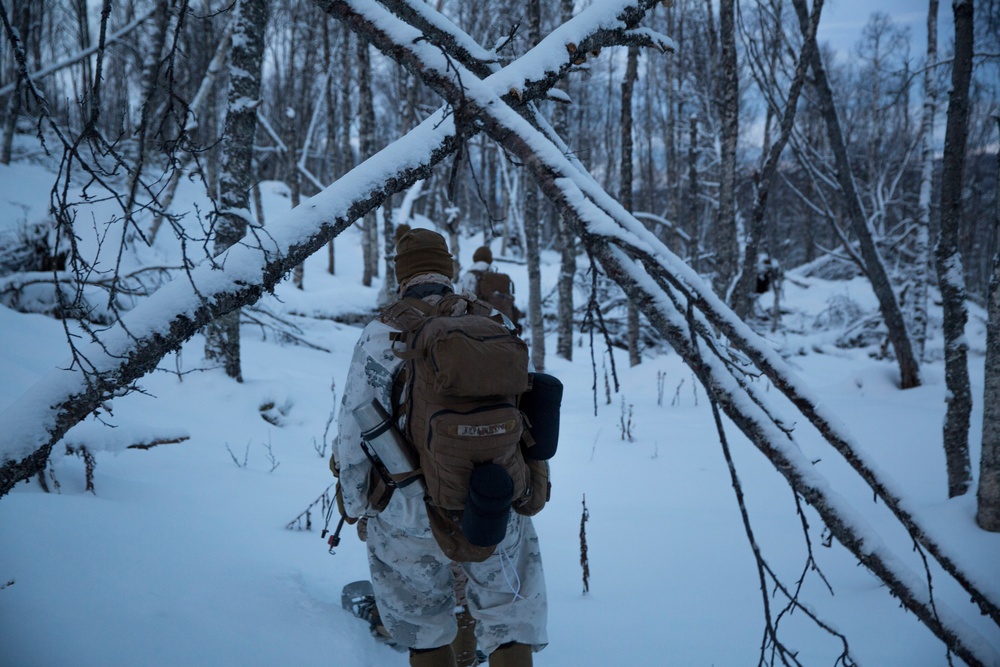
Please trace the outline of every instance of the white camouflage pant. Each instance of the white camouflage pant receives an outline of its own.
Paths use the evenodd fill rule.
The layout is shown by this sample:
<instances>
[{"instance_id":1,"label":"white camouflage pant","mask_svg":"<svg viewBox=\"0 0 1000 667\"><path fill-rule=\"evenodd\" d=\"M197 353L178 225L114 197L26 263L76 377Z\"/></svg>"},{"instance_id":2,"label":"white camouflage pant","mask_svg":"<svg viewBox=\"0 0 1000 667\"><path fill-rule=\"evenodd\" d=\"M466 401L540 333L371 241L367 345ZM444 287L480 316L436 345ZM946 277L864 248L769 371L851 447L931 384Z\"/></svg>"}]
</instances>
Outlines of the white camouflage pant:
<instances>
[{"instance_id":1,"label":"white camouflage pant","mask_svg":"<svg viewBox=\"0 0 1000 667\"><path fill-rule=\"evenodd\" d=\"M424 513L425 531L404 531L394 527L380 515L369 519L367 546L373 586L381 618L396 643L413 648L433 648L451 643L456 634L454 579L450 561L437 546ZM546 626L547 604L538 538L530 519L512 512L506 536L492 556L484 562L459 564L469 577L466 592L469 611L477 619L476 632L479 648L488 655L503 643L516 642L531 645L537 652L547 643Z\"/></svg>"}]
</instances>

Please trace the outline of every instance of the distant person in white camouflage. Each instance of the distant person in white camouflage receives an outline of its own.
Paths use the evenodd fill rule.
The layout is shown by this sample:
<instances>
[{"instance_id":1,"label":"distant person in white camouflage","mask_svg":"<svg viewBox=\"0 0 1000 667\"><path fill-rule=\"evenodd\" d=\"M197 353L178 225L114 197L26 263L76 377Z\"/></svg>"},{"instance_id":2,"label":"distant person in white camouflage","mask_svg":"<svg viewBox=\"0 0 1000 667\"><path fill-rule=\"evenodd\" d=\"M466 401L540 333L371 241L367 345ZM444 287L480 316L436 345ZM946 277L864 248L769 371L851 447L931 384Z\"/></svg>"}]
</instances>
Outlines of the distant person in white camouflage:
<instances>
[{"instance_id":1,"label":"distant person in white camouflage","mask_svg":"<svg viewBox=\"0 0 1000 667\"><path fill-rule=\"evenodd\" d=\"M509 275L496 271L493 267L493 255L489 245L484 245L474 250L473 263L469 270L461 276L456 285L456 292L474 295L504 315L511 323L515 332L520 336L522 329L520 322L523 313L515 306L514 285Z\"/></svg>"},{"instance_id":2,"label":"distant person in white camouflage","mask_svg":"<svg viewBox=\"0 0 1000 667\"><path fill-rule=\"evenodd\" d=\"M467 293L475 295L477 292L477 287L481 274L492 270L493 257L491 249L487 244L479 247L475 250L472 258L473 262L468 271L462 275L456 285L456 291Z\"/></svg>"},{"instance_id":3,"label":"distant person in white camouflage","mask_svg":"<svg viewBox=\"0 0 1000 667\"><path fill-rule=\"evenodd\" d=\"M446 556L433 535L424 498L408 496L396 489L381 512L373 506L371 490L378 486L372 463L361 447L361 428L354 416L353 409L376 398L383 406L393 406L393 379L402 362L392 351L392 337L396 330L377 318L362 331L351 363L339 418L339 431L331 465L339 476L345 513L352 518L367 517L367 545L372 582L381 619L396 644L409 647L411 667L456 667L456 656L451 644L457 634L455 584L451 558ZM532 665L532 653L546 646L547 603L538 538L530 518L511 510L504 539L485 561L457 563L468 579L466 590L468 612L476 621L476 638L491 667L523 667ZM442 235L422 228L404 232L397 240L396 270L400 297L417 297L433 305L452 292L452 258Z\"/></svg>"}]
</instances>

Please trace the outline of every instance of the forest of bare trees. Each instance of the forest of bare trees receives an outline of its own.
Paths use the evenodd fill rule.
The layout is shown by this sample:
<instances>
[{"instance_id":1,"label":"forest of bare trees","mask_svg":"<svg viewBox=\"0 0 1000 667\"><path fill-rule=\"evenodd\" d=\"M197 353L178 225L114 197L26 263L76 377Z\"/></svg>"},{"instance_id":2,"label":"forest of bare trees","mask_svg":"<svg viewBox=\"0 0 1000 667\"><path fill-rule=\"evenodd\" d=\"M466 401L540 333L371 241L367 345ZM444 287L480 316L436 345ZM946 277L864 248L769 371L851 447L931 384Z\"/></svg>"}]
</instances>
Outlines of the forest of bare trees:
<instances>
[{"instance_id":1,"label":"forest of bare trees","mask_svg":"<svg viewBox=\"0 0 1000 667\"><path fill-rule=\"evenodd\" d=\"M978 493L980 526L1000 531L1000 414L986 409L979 488L973 488L969 445L970 395L964 329L968 299L989 308L990 351L999 349L998 335L1000 4L997 0L928 0L925 36L875 11L847 55L823 42L823 0L678 1L437 0L234 0L104 0L99 10L84 0L1 1L0 164L56 163L51 224L27 226L0 247L1 300L9 307L80 320L91 339L71 339L72 372L37 386L15 406L48 405L38 423L13 431L0 474L0 495L43 469L53 446L68 428L120 393L196 332L206 332L206 356L240 381L239 323L262 294L287 277L306 288L305 257L328 250L330 274L336 235L353 224L363 228L364 285L383 277L386 299L392 291L393 211L404 210L436 222L457 257L461 243L498 239L506 260L527 263L529 283L521 288L534 366L545 369L544 331L558 331L560 357L573 355L572 331L599 328L610 343L629 348L632 363L641 363L640 347L669 345L687 361L718 408L766 455L839 540L968 665L988 663L875 548L786 450L796 437L775 418L751 377L766 376L872 489L925 552L967 590L973 603L1000 625L999 605L976 588L855 451L856 444L791 380L792 373L753 332L779 327L782 308L755 299L760 280L780 281L783 268L829 278L863 275L872 283L879 311L861 332L896 366L900 391L921 385L921 364L944 357L949 399L941 440L948 459L948 495ZM89 183L105 192L115 215L87 244L69 190ZM121 268L129 251L170 234L187 250L184 265ZM169 206L180 181L198 182L213 202L194 235ZM259 183L284 182L295 211L279 225L263 216ZM544 295L538 279L539 253L557 249L562 263L558 290ZM944 349L927 346L928 299L943 303ZM1000 405L1000 367L988 356L985 405ZM573 303L573 283L592 284L593 303ZM601 273L582 274L577 261L586 257Z\"/></svg>"}]
</instances>

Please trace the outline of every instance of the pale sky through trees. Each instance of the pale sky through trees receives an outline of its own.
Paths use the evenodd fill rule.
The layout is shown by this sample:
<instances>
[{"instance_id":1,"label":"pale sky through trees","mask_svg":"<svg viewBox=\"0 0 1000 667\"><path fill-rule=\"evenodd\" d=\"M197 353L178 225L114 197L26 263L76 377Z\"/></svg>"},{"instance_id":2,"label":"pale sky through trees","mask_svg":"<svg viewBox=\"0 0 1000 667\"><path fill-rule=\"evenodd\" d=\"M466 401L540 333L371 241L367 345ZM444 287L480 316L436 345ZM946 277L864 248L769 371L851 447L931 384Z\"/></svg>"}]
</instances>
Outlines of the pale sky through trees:
<instances>
[{"instance_id":1,"label":"pale sky through trees","mask_svg":"<svg viewBox=\"0 0 1000 667\"><path fill-rule=\"evenodd\" d=\"M882 12L888 15L894 23L910 27L910 57L915 64L923 60L926 52L926 26L928 2L920 0L880 0L874 3L864 0L829 0L824 5L818 36L820 44L827 42L838 50L841 58L849 57L872 13ZM944 2L940 4L938 20L938 42L941 53L949 49L954 30L951 13L951 2Z\"/></svg>"}]
</instances>

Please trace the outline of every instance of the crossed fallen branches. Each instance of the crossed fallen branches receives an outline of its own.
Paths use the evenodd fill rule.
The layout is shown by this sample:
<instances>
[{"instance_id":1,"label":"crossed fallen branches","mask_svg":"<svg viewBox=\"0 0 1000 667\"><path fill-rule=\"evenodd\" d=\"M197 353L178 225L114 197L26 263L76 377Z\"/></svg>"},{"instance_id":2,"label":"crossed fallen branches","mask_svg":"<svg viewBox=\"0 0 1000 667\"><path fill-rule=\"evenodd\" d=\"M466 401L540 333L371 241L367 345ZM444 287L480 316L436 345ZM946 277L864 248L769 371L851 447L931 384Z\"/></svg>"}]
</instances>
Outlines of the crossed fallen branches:
<instances>
[{"instance_id":1,"label":"crossed fallen branches","mask_svg":"<svg viewBox=\"0 0 1000 667\"><path fill-rule=\"evenodd\" d=\"M526 165L543 191L578 232L599 264L684 358L727 415L787 479L793 490L820 513L829 530L952 650L971 666L1000 663L994 652L948 619L941 619L926 588L881 545L869 543L855 517L843 513L792 437L747 378L749 372L720 351L726 346L713 331L718 330L790 399L872 486L914 538L930 552L994 621L1000 623L997 603L978 590L947 558L856 454L849 441L818 408L781 360L722 304L700 279L597 184L531 105L587 53L607 45L636 44L670 50L670 40L635 26L655 2L648 0L619 0L595 4L556 30L520 59L502 69L463 32L419 2L386 0L384 6L359 0L317 0L317 4L343 21L442 95L448 104L408 134L270 227L267 236L244 240L210 266L201 266L159 291L108 331L87 357L91 367L53 373L10 408L7 414L29 412L36 418L12 420L15 425L0 473L0 495L44 466L53 445L71 426L154 367L160 359L214 318L257 300L291 269L393 193L408 187L475 133L482 131Z\"/></svg>"}]
</instances>

